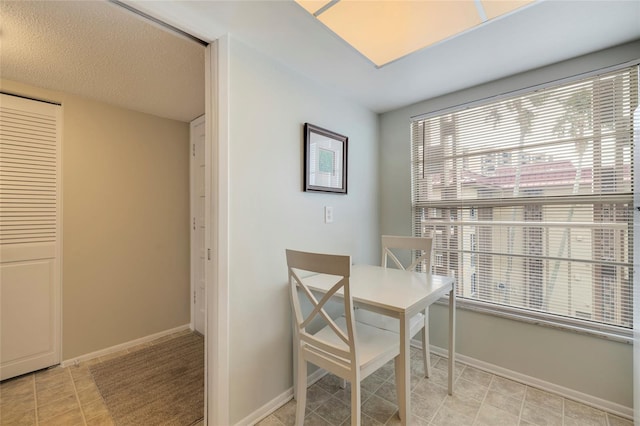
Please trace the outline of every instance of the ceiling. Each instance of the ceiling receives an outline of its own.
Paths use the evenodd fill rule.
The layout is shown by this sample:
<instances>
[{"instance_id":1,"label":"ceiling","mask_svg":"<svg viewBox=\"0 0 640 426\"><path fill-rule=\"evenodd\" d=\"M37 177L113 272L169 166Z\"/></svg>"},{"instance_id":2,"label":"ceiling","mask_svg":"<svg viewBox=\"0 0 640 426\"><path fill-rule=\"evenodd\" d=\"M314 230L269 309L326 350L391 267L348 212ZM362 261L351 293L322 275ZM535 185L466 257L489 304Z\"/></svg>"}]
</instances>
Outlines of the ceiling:
<instances>
[{"instance_id":1,"label":"ceiling","mask_svg":"<svg viewBox=\"0 0 640 426\"><path fill-rule=\"evenodd\" d=\"M13 80L39 87L66 92L146 113L187 122L204 113L204 46L170 32L116 5L102 1L4 1L0 2L0 16L2 24L0 39L0 76L4 79Z\"/></svg>"},{"instance_id":2,"label":"ceiling","mask_svg":"<svg viewBox=\"0 0 640 426\"><path fill-rule=\"evenodd\" d=\"M383 112L420 101L630 41L640 39L640 1L594 0L552 0L540 1L488 22L462 34L426 48L378 69L294 1L221 1L175 2L125 0L130 4L204 39L213 40L227 33L315 81L330 87L376 112Z\"/></svg>"},{"instance_id":3,"label":"ceiling","mask_svg":"<svg viewBox=\"0 0 640 426\"><path fill-rule=\"evenodd\" d=\"M384 112L423 100L630 41L640 39L640 1L592 0L552 0L540 1L412 54L380 68L376 67L293 1L170 1L124 0L128 5L207 41L212 41L227 33L304 76L376 112ZM195 42L173 35L117 6L101 1L36 2L3 0L1 4L2 28L2 77L48 88L70 92L157 115L188 121L204 112L204 49Z\"/></svg>"}]
</instances>

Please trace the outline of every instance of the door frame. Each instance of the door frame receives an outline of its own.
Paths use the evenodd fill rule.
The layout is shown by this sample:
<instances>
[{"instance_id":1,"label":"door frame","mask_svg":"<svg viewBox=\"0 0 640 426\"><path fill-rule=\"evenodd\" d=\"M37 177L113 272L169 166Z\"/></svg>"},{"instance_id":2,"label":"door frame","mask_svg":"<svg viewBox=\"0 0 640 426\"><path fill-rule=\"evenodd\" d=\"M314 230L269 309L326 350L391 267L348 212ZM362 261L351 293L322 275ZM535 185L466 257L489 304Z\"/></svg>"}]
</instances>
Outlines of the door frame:
<instances>
[{"instance_id":1,"label":"door frame","mask_svg":"<svg viewBox=\"0 0 640 426\"><path fill-rule=\"evenodd\" d=\"M229 95L230 35L226 34L209 44L205 51L205 156L211 167L206 167L205 190L209 196L205 209L205 216L207 259L205 263L206 301L205 344L205 397L206 401L205 424L220 425L230 424L229 371L229 234Z\"/></svg>"},{"instance_id":2,"label":"door frame","mask_svg":"<svg viewBox=\"0 0 640 426\"><path fill-rule=\"evenodd\" d=\"M197 181L199 164L196 163L196 153L194 128L201 125L205 125L205 142L203 147L206 147L206 117L203 115L190 122L190 151L189 155L190 185L190 222L190 258L190 297L191 329L200 332L197 328L198 303L195 302L198 297L203 298L202 302L205 308L205 316L202 327L202 334L205 334L206 318L206 293L198 296L198 276L196 272L199 267L199 257L206 255L200 252L201 246L197 244L199 241L196 236L196 232L201 232L197 228L199 225L196 220L198 213L198 202L199 194L196 193L199 183ZM203 217L205 228L204 232L206 233L207 227L206 215L203 211ZM211 166L205 155L205 169ZM201 277L206 283L206 275L204 269L202 272L205 276ZM206 189L205 192L205 202L211 196L206 196ZM206 181L207 178L206 173L202 178ZM202 247L206 242L202 241Z\"/></svg>"}]
</instances>

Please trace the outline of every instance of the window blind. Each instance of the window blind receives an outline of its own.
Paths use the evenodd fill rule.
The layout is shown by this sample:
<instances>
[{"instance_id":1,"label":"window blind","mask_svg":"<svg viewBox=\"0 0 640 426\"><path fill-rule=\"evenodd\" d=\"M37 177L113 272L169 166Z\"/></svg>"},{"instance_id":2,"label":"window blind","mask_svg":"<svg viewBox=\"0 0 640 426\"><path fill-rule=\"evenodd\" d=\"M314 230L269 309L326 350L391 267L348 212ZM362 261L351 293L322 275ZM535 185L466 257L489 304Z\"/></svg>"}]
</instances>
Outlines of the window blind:
<instances>
[{"instance_id":1,"label":"window blind","mask_svg":"<svg viewBox=\"0 0 640 426\"><path fill-rule=\"evenodd\" d=\"M551 319L572 318L593 326L604 325L620 329L633 327L633 190L634 186L633 141L633 114L638 105L638 67L634 66L490 102L415 120L411 124L412 152L412 195L414 235L434 237L433 273L454 276L457 280L459 297L498 307L546 315Z\"/></svg>"}]
</instances>

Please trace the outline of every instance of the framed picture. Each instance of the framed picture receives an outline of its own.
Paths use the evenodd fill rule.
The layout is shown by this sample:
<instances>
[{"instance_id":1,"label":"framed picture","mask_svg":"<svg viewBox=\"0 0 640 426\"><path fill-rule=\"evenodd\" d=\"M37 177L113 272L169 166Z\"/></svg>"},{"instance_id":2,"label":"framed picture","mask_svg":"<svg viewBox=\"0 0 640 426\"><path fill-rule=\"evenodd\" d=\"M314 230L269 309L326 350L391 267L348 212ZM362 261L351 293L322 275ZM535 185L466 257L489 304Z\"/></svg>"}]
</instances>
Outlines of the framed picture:
<instances>
[{"instance_id":1,"label":"framed picture","mask_svg":"<svg viewBox=\"0 0 640 426\"><path fill-rule=\"evenodd\" d=\"M304 190L310 192L325 192L347 194L347 147L348 141L347 137L305 122L304 129Z\"/></svg>"}]
</instances>

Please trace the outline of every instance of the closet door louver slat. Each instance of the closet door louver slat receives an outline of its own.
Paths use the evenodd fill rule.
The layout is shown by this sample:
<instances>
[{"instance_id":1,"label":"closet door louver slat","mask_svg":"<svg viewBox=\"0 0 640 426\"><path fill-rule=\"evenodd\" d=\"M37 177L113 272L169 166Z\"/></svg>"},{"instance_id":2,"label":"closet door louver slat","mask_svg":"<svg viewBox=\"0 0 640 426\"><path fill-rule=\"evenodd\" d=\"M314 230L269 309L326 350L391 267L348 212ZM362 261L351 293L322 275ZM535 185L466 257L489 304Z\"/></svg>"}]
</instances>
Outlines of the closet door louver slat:
<instances>
[{"instance_id":1,"label":"closet door louver slat","mask_svg":"<svg viewBox=\"0 0 640 426\"><path fill-rule=\"evenodd\" d=\"M30 243L56 242L57 188L57 161L56 154L57 132L55 120L49 115L27 112L0 106L0 245L6 245Z\"/></svg>"}]
</instances>

